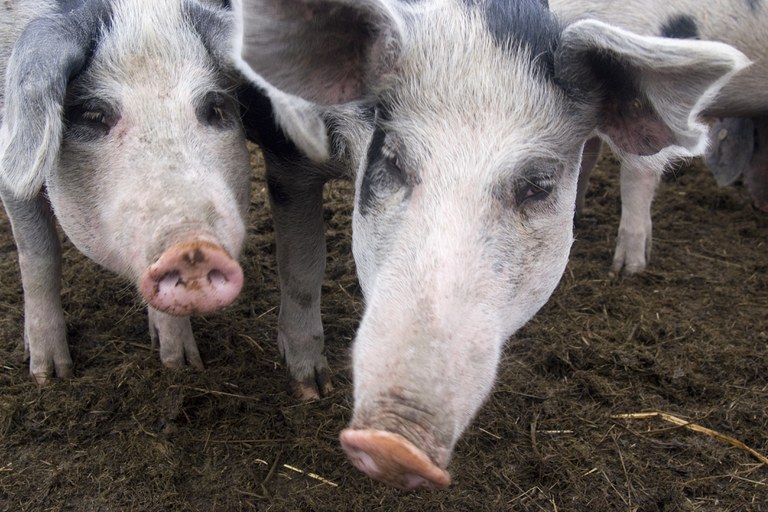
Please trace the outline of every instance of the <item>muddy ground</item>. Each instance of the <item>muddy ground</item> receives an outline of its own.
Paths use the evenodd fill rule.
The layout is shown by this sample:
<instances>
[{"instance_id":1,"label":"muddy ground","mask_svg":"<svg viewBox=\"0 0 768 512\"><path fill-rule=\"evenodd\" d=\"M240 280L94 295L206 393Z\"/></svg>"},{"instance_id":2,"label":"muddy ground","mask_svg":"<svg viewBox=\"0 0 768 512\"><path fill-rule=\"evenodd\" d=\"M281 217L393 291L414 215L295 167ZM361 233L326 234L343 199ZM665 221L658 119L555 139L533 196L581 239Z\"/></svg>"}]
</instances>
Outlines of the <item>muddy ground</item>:
<instances>
[{"instance_id":1,"label":"muddy ground","mask_svg":"<svg viewBox=\"0 0 768 512\"><path fill-rule=\"evenodd\" d=\"M587 210L578 223L571 261L561 284L545 308L507 346L496 389L458 445L449 467L454 482L447 491L401 492L373 482L350 466L339 447L338 434L351 416L349 349L363 307L350 252L350 184L330 184L326 211L329 251L323 310L329 359L335 371L336 391L327 400L300 404L287 392L285 372L275 344L278 295L272 229L260 170L254 177L250 235L243 259L247 282L238 302L223 312L192 321L207 371L166 371L150 348L145 316L132 286L87 260L66 242L63 299L77 378L39 388L30 380L22 349L22 297L15 250L7 219L0 217L0 511L227 511L231 510L290 511L768 511L768 468L748 453L711 436L674 425L661 419L620 419L615 415L655 411L675 415L736 439L763 454L768 454L768 216L753 211L743 189L718 189L706 171L686 165L666 179L655 202L653 266L642 277L608 278L619 214L616 162L605 157L591 182Z\"/></svg>"}]
</instances>

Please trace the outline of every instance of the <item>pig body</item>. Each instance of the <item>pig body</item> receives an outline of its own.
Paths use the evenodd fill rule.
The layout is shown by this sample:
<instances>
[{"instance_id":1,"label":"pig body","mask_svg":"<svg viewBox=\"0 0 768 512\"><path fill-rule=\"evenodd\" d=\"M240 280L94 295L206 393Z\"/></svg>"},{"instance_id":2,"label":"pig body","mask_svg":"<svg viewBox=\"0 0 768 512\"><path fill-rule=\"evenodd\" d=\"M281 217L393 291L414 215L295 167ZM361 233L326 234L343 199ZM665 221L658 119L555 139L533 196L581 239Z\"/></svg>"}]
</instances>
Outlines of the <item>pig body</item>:
<instances>
[{"instance_id":1,"label":"pig body","mask_svg":"<svg viewBox=\"0 0 768 512\"><path fill-rule=\"evenodd\" d=\"M275 223L282 295L278 339L300 395L315 398L330 389L319 306L325 252L322 227L322 183L344 174L354 179L353 250L366 307L353 346L354 412L348 429L341 433L342 446L358 469L397 488L444 487L451 481L446 468L456 442L492 389L503 343L545 303L562 275L569 254L579 165L585 141L596 131L621 153L659 160L703 152L706 127L697 121L698 114L729 78L748 63L743 54L724 44L642 37L593 20L562 25L540 0L327 1L245 0L243 58L275 85L317 104L327 127L332 158L320 165L308 163L290 143L264 147L268 182Z\"/></svg>"},{"instance_id":2,"label":"pig body","mask_svg":"<svg viewBox=\"0 0 768 512\"><path fill-rule=\"evenodd\" d=\"M246 101L261 105L261 111L248 113L251 124L245 127L257 137L278 131L272 117L301 118L288 99L255 76L245 88L235 49L241 23L227 2L106 0L56 1L21 0L8 3L0 21L0 115L0 194L9 217L17 245L24 292L24 346L30 360L30 372L40 383L52 376L71 376L72 368L60 298L61 258L54 217L78 249L95 261L134 282L148 304L150 335L160 345L160 358L167 367L202 366L188 315L212 311L231 303L241 288L243 277L237 258L244 238L244 218L249 200L250 169L240 103ZM273 98L284 106L271 107Z\"/></svg>"},{"instance_id":3,"label":"pig body","mask_svg":"<svg viewBox=\"0 0 768 512\"><path fill-rule=\"evenodd\" d=\"M686 0L672 2L654 1L634 1L550 0L550 6L555 13L567 20L594 18L643 34L669 37L721 41L737 47L754 63L728 83L705 109L703 115L714 120L705 161L721 185L731 184L740 178L749 190L755 207L768 213L768 92L764 85L768 79L768 6L763 2L713 0L705 2ZM651 208L652 199L664 168L656 163L623 160L621 174L622 211L612 271L632 274L644 271L650 258L652 233ZM582 208L591 165L583 165L583 177L577 205ZM596 147L589 149L596 156Z\"/></svg>"}]
</instances>

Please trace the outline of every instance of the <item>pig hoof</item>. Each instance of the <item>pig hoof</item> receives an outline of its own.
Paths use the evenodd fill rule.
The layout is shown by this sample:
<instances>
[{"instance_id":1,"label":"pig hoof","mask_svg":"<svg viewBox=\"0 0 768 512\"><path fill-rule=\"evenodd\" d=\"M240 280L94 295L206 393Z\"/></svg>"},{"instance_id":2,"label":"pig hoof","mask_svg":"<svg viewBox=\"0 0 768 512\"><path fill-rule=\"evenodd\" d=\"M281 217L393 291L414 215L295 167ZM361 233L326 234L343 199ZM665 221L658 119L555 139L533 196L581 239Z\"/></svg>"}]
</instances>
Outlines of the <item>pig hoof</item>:
<instances>
[{"instance_id":1,"label":"pig hoof","mask_svg":"<svg viewBox=\"0 0 768 512\"><path fill-rule=\"evenodd\" d=\"M342 447L355 466L370 477L397 488L410 490L419 488L438 489L446 488L450 483L450 474L432 462L428 456L404 437L395 433L371 429L361 430L347 429L341 432L340 439Z\"/></svg>"},{"instance_id":2,"label":"pig hoof","mask_svg":"<svg viewBox=\"0 0 768 512\"><path fill-rule=\"evenodd\" d=\"M140 281L139 288L142 295L152 307L168 314L179 316L211 312L228 305L237 297L243 285L243 274L240 265L219 246L210 242L199 241L175 245L162 254L158 260L147 269Z\"/></svg>"},{"instance_id":3,"label":"pig hoof","mask_svg":"<svg viewBox=\"0 0 768 512\"><path fill-rule=\"evenodd\" d=\"M68 364L56 365L55 372L53 369L49 370L31 372L31 376L39 386L47 385L52 379L55 376L62 379L68 379L74 377L72 363Z\"/></svg>"},{"instance_id":4,"label":"pig hoof","mask_svg":"<svg viewBox=\"0 0 768 512\"><path fill-rule=\"evenodd\" d=\"M317 371L315 377L306 379L300 381L296 380L291 380L291 389L294 396L303 401L317 400L330 395L333 391L333 387L330 376L330 372L326 367Z\"/></svg>"}]
</instances>

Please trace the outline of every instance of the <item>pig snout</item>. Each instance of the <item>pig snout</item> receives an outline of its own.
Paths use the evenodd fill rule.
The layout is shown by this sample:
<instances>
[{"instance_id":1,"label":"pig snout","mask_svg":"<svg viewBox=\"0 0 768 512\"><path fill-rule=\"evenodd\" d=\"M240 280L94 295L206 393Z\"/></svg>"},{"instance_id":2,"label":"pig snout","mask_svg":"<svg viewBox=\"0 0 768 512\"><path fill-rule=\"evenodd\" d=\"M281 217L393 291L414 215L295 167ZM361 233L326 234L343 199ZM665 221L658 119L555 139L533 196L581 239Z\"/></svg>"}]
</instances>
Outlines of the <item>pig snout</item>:
<instances>
[{"instance_id":1,"label":"pig snout","mask_svg":"<svg viewBox=\"0 0 768 512\"><path fill-rule=\"evenodd\" d=\"M243 274L240 265L223 249L214 243L205 241L194 241L174 245L164 252L142 275L139 285L140 292L153 308L172 315L186 315L207 313L228 305L239 295L243 282Z\"/></svg>"},{"instance_id":2,"label":"pig snout","mask_svg":"<svg viewBox=\"0 0 768 512\"><path fill-rule=\"evenodd\" d=\"M420 449L400 434L374 429L363 429L359 430L350 428L343 431L340 435L341 446L355 466L370 477L397 488L409 490L421 488L434 489L446 488L450 483L450 474L434 463L424 451Z\"/></svg>"}]
</instances>

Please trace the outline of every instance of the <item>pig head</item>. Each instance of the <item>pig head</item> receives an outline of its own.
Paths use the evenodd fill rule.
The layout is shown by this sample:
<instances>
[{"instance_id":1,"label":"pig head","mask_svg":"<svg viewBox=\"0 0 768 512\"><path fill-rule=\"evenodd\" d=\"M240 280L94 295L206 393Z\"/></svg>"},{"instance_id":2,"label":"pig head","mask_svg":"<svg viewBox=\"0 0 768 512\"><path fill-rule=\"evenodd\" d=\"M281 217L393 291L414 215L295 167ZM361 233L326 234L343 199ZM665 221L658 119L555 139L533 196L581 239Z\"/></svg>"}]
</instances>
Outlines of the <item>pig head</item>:
<instances>
[{"instance_id":1,"label":"pig head","mask_svg":"<svg viewBox=\"0 0 768 512\"><path fill-rule=\"evenodd\" d=\"M18 249L25 303L24 341L32 375L41 383L53 375L68 376L73 373L60 298L61 261L53 215L77 248L93 260L134 282L148 306L151 339L160 344L160 358L167 367L203 366L187 316L213 311L231 303L240 291L244 276L237 260L245 233L244 219L250 196L250 169L244 129L266 135L290 131L293 119L304 119L302 101L281 93L255 75L241 76L238 52L242 18L227 3L163 0L156 2L92 0L53 2L29 1L13 2L0 21L0 67L3 77L0 141L0 193L10 219ZM307 145L297 142L306 155L324 151L324 132ZM243 103L260 107L246 113L240 110ZM302 121L301 130L311 130L312 122Z\"/></svg>"},{"instance_id":2,"label":"pig head","mask_svg":"<svg viewBox=\"0 0 768 512\"><path fill-rule=\"evenodd\" d=\"M663 160L702 152L706 127L696 119L699 112L731 75L748 63L741 53L724 44L646 38L593 20L561 25L539 0L503 1L245 1L245 60L278 86L324 107L333 158L324 165L312 165L267 149L267 171L276 223L281 282L284 287L278 338L301 395L315 398L328 390L328 370L322 354L322 327L319 316L320 283L323 269L321 183L343 173L354 179L353 250L366 307L353 345L354 411L349 427L341 433L341 444L355 465L370 476L400 488L445 487L451 480L446 468L456 442L492 389L503 344L545 303L561 278L570 252L577 178L582 148L592 133L598 133L622 154Z\"/></svg>"}]
</instances>

